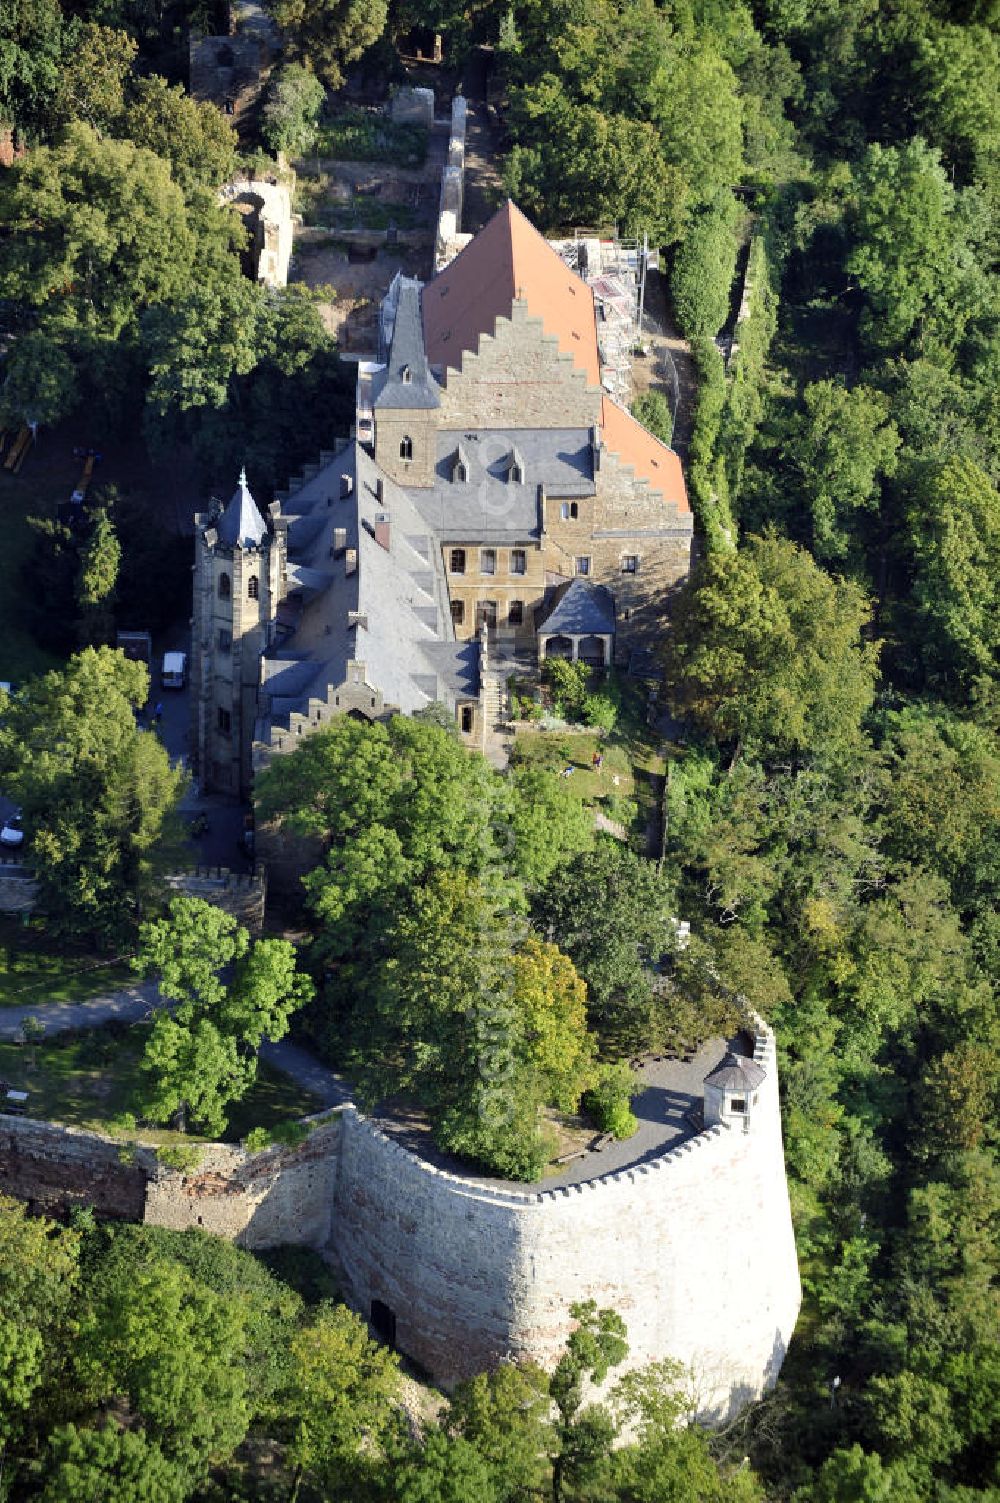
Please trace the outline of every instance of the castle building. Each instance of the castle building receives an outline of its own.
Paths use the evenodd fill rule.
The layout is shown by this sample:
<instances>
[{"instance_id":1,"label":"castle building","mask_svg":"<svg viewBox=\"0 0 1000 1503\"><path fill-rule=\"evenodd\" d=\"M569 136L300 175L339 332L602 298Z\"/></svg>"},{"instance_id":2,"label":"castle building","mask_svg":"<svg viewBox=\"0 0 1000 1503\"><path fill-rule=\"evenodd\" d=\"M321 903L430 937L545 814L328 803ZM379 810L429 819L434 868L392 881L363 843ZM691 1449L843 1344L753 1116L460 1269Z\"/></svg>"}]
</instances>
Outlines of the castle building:
<instances>
[{"instance_id":1,"label":"castle building","mask_svg":"<svg viewBox=\"0 0 1000 1503\"><path fill-rule=\"evenodd\" d=\"M242 481L230 503L197 517L193 666L197 702L196 769L206 788L248 795L254 768L341 712L376 718L443 702L471 744L482 744L485 665L512 653L580 659L596 666L627 662L659 636L668 593L689 570L693 529L680 460L610 397L603 386L595 295L509 201L455 259L427 284L399 276L382 308L383 358L359 369L356 436L270 505L266 522Z\"/></svg>"}]
</instances>

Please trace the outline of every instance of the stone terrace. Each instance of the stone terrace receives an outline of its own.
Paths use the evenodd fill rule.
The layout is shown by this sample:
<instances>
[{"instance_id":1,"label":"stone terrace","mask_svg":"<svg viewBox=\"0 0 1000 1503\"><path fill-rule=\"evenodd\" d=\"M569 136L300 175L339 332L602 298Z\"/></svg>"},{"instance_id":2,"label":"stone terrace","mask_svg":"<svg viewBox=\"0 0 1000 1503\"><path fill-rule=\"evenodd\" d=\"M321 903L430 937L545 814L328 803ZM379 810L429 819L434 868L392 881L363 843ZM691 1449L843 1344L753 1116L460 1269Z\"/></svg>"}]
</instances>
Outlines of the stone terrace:
<instances>
[{"instance_id":1,"label":"stone terrace","mask_svg":"<svg viewBox=\"0 0 1000 1503\"><path fill-rule=\"evenodd\" d=\"M716 1036L703 1043L693 1056L682 1058L649 1057L636 1073L642 1088L631 1104L640 1127L630 1139L587 1149L556 1172L533 1184L469 1175L460 1161L434 1147L425 1119L420 1116L394 1112L376 1114L372 1120L380 1130L426 1162L484 1188L517 1192L527 1195L583 1184L662 1156L700 1131L704 1080L730 1050L753 1057L753 1042L743 1033L728 1041Z\"/></svg>"}]
</instances>

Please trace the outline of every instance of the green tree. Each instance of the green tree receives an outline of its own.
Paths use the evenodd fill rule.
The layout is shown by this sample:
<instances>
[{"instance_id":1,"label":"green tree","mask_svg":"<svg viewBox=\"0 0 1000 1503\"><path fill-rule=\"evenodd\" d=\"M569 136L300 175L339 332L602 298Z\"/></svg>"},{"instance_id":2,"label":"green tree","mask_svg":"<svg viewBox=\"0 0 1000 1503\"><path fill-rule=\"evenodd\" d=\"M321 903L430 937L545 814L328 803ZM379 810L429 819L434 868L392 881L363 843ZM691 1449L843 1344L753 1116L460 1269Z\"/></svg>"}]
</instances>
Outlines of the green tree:
<instances>
[{"instance_id":1,"label":"green tree","mask_svg":"<svg viewBox=\"0 0 1000 1503\"><path fill-rule=\"evenodd\" d=\"M79 1274L79 1235L41 1217L29 1217L23 1203L0 1196L0 1279L5 1293L0 1316L0 1446L19 1434L33 1407L38 1410L41 1390L64 1380Z\"/></svg>"},{"instance_id":2,"label":"green tree","mask_svg":"<svg viewBox=\"0 0 1000 1503\"><path fill-rule=\"evenodd\" d=\"M7 704L0 729L0 766L6 790L21 804L43 908L56 932L95 935L107 942L127 940L134 932L137 910L160 856L168 854L172 817L184 783L183 773L171 767L167 752L153 733L136 729L134 709L145 702L148 691L147 668L107 648L83 650L62 669L33 680Z\"/></svg>"},{"instance_id":3,"label":"green tree","mask_svg":"<svg viewBox=\"0 0 1000 1503\"><path fill-rule=\"evenodd\" d=\"M937 154L919 138L900 148L872 145L854 173L854 204L850 219L852 245L845 264L866 297L860 331L871 349L881 352L904 344L914 336L934 334L952 347L958 340L976 302L978 281L969 242L971 229L964 202L949 181Z\"/></svg>"},{"instance_id":4,"label":"green tree","mask_svg":"<svg viewBox=\"0 0 1000 1503\"><path fill-rule=\"evenodd\" d=\"M541 1080L546 1102L568 1112L575 1111L592 1069L594 1046L586 1027L586 988L572 963L558 948L530 936L513 956L514 1001L524 1033L527 1058Z\"/></svg>"},{"instance_id":5,"label":"green tree","mask_svg":"<svg viewBox=\"0 0 1000 1503\"><path fill-rule=\"evenodd\" d=\"M64 57L63 86L59 109L66 123L80 119L101 132L112 130L122 115L125 105L125 90L138 50L136 41L125 31L87 21L80 24L68 41Z\"/></svg>"},{"instance_id":6,"label":"green tree","mask_svg":"<svg viewBox=\"0 0 1000 1503\"><path fill-rule=\"evenodd\" d=\"M664 54L650 80L648 101L652 119L659 128L665 161L680 172L693 203L711 203L721 191L739 185L743 168L742 110L738 82L732 69L709 41L701 41L672 48Z\"/></svg>"},{"instance_id":7,"label":"green tree","mask_svg":"<svg viewBox=\"0 0 1000 1503\"><path fill-rule=\"evenodd\" d=\"M258 363L261 353L260 339L265 295L262 289L247 279L238 277L195 280L177 299L148 308L142 319L142 344L151 379L146 396L150 410L159 416L205 407L221 408L239 392L234 378L247 375Z\"/></svg>"},{"instance_id":8,"label":"green tree","mask_svg":"<svg viewBox=\"0 0 1000 1503\"><path fill-rule=\"evenodd\" d=\"M73 361L47 330L34 329L21 334L12 342L4 363L4 378L0 390L0 415L7 427L26 423L32 425L51 425L70 413L76 404L78 392L77 372Z\"/></svg>"},{"instance_id":9,"label":"green tree","mask_svg":"<svg viewBox=\"0 0 1000 1503\"><path fill-rule=\"evenodd\" d=\"M34 137L49 123L61 90L65 24L58 0L10 0L0 12L0 121Z\"/></svg>"},{"instance_id":10,"label":"green tree","mask_svg":"<svg viewBox=\"0 0 1000 1503\"><path fill-rule=\"evenodd\" d=\"M511 794L510 825L514 841L514 860L517 872L529 887L542 886L557 865L593 847L594 833L592 813L560 777L538 768L514 766L510 775Z\"/></svg>"},{"instance_id":11,"label":"green tree","mask_svg":"<svg viewBox=\"0 0 1000 1503\"><path fill-rule=\"evenodd\" d=\"M359 1484L377 1465L383 1443L390 1434L399 1400L400 1382L398 1358L369 1337L363 1321L343 1307L324 1306L292 1338L288 1387L281 1401L294 1426L288 1454L296 1473L291 1496L294 1501L304 1478L325 1492Z\"/></svg>"},{"instance_id":12,"label":"green tree","mask_svg":"<svg viewBox=\"0 0 1000 1503\"><path fill-rule=\"evenodd\" d=\"M312 982L297 972L294 947L287 941L268 939L251 944L248 932L229 915L198 898L173 898L168 917L143 924L135 967L144 975L158 975L161 993L178 1003L171 1016L162 1012L156 1019L141 1062L140 1111L157 1122L190 1111L194 1119L216 1134L225 1128L225 1104L244 1095L256 1076L256 1054L263 1039L278 1040L286 1034L291 1016L312 994ZM224 981L220 973L231 969L232 974Z\"/></svg>"},{"instance_id":13,"label":"green tree","mask_svg":"<svg viewBox=\"0 0 1000 1503\"><path fill-rule=\"evenodd\" d=\"M9 293L66 325L79 325L116 340L143 307L183 293L190 277L196 241L180 189L172 179L169 165L152 153L125 142L101 139L91 127L79 122L69 125L59 145L35 149L15 164L0 181L0 223L6 232L0 245L0 274Z\"/></svg>"},{"instance_id":14,"label":"green tree","mask_svg":"<svg viewBox=\"0 0 1000 1503\"><path fill-rule=\"evenodd\" d=\"M550 1392L555 1408L555 1444L552 1460L552 1501L557 1503L591 1481L608 1473L610 1446L617 1430L609 1412L600 1405L584 1405L585 1383L602 1384L612 1367L619 1365L629 1353L624 1322L612 1309L600 1309L593 1300L571 1305L570 1314L577 1323L550 1379Z\"/></svg>"},{"instance_id":15,"label":"green tree","mask_svg":"<svg viewBox=\"0 0 1000 1503\"><path fill-rule=\"evenodd\" d=\"M238 1302L221 1299L172 1260L151 1258L122 1278L113 1269L103 1278L99 1266L92 1275L77 1351L77 1372L83 1395L93 1403L122 1403L149 1440L188 1475L189 1486L203 1477L212 1462L227 1459L246 1434L250 1419L244 1361L245 1330Z\"/></svg>"},{"instance_id":16,"label":"green tree","mask_svg":"<svg viewBox=\"0 0 1000 1503\"><path fill-rule=\"evenodd\" d=\"M111 1423L104 1429L78 1429L72 1424L57 1428L50 1433L45 1460L45 1484L39 1496L41 1503L75 1503L85 1497L92 1503L183 1503L190 1494L189 1477L185 1470L167 1459L157 1445L146 1438L142 1432L131 1433Z\"/></svg>"},{"instance_id":17,"label":"green tree","mask_svg":"<svg viewBox=\"0 0 1000 1503\"><path fill-rule=\"evenodd\" d=\"M420 1447L398 1471L393 1494L398 1503L498 1503L498 1492L490 1465L462 1435L448 1435L440 1429L432 1428L425 1436Z\"/></svg>"},{"instance_id":18,"label":"green tree","mask_svg":"<svg viewBox=\"0 0 1000 1503\"><path fill-rule=\"evenodd\" d=\"M78 631L81 641L87 645L97 646L109 642L113 631L115 594L121 556L121 550L111 512L115 496L104 494L104 504L92 516L89 533L80 550L76 586L76 602L79 613Z\"/></svg>"},{"instance_id":19,"label":"green tree","mask_svg":"<svg viewBox=\"0 0 1000 1503\"><path fill-rule=\"evenodd\" d=\"M175 180L187 194L198 188L218 189L233 172L236 158L236 133L215 104L195 100L179 85L172 86L163 78L154 74L137 81L122 119L122 131L138 147L147 149L171 164Z\"/></svg>"},{"instance_id":20,"label":"green tree","mask_svg":"<svg viewBox=\"0 0 1000 1503\"><path fill-rule=\"evenodd\" d=\"M542 1492L549 1477L548 1455L552 1448L548 1376L537 1366L505 1363L458 1386L451 1399L444 1423L448 1431L464 1438L490 1466L498 1503L514 1503Z\"/></svg>"},{"instance_id":21,"label":"green tree","mask_svg":"<svg viewBox=\"0 0 1000 1503\"><path fill-rule=\"evenodd\" d=\"M978 675L996 676L1000 665L1000 493L981 468L971 461L957 456L926 468L914 486L908 513L909 542L915 567L913 598L921 631L920 652L931 676L966 690Z\"/></svg>"},{"instance_id":22,"label":"green tree","mask_svg":"<svg viewBox=\"0 0 1000 1503\"><path fill-rule=\"evenodd\" d=\"M714 337L726 322L735 272L738 243L737 237L743 214L730 189L725 188L695 217L676 252L670 281L671 295L682 330L689 337L700 335Z\"/></svg>"},{"instance_id":23,"label":"green tree","mask_svg":"<svg viewBox=\"0 0 1000 1503\"><path fill-rule=\"evenodd\" d=\"M310 71L298 64L292 63L282 68L272 80L269 97L264 107L264 136L272 151L298 156L308 151L315 141L319 117L326 98L324 86Z\"/></svg>"},{"instance_id":24,"label":"green tree","mask_svg":"<svg viewBox=\"0 0 1000 1503\"><path fill-rule=\"evenodd\" d=\"M861 719L872 703L878 649L861 642L869 611L859 588L826 575L800 547L774 536L750 538L738 553L711 554L698 565L676 603L664 653L670 695L678 713L686 714L720 742L753 748L765 756L829 752L858 743Z\"/></svg>"},{"instance_id":25,"label":"green tree","mask_svg":"<svg viewBox=\"0 0 1000 1503\"><path fill-rule=\"evenodd\" d=\"M805 387L802 409L792 420L780 457L798 506L803 500L811 513L813 553L823 563L847 559L855 542L855 512L878 510L881 481L895 474L900 435L889 417L890 401L883 394L863 385L848 389L837 382L824 380Z\"/></svg>"},{"instance_id":26,"label":"green tree","mask_svg":"<svg viewBox=\"0 0 1000 1503\"><path fill-rule=\"evenodd\" d=\"M666 397L661 391L649 390L640 394L631 405L631 411L638 421L665 444L672 445L674 420Z\"/></svg>"},{"instance_id":27,"label":"green tree","mask_svg":"<svg viewBox=\"0 0 1000 1503\"><path fill-rule=\"evenodd\" d=\"M658 1016L652 969L672 946L673 890L652 864L611 839L600 839L594 850L556 869L533 903L533 917L541 932L567 954L587 985L590 1025L622 1055L655 1043L662 1025Z\"/></svg>"},{"instance_id":28,"label":"green tree","mask_svg":"<svg viewBox=\"0 0 1000 1503\"><path fill-rule=\"evenodd\" d=\"M289 54L319 76L329 88L338 88L344 83L344 68L358 58L383 35L387 18L388 0L303 0L274 0L272 13L283 34Z\"/></svg>"}]
</instances>

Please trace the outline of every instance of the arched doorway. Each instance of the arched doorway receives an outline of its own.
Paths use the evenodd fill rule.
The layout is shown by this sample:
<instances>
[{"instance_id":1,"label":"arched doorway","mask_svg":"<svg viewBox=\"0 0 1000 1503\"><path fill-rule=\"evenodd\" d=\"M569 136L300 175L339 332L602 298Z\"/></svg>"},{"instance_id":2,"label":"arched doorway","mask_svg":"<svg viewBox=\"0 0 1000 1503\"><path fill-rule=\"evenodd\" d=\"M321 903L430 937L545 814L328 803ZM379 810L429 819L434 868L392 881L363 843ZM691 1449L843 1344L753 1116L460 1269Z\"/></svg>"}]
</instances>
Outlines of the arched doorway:
<instances>
[{"instance_id":1,"label":"arched doorway","mask_svg":"<svg viewBox=\"0 0 1000 1503\"><path fill-rule=\"evenodd\" d=\"M572 641L568 636L556 635L546 639L544 646L544 657L551 658L572 659L573 651Z\"/></svg>"}]
</instances>

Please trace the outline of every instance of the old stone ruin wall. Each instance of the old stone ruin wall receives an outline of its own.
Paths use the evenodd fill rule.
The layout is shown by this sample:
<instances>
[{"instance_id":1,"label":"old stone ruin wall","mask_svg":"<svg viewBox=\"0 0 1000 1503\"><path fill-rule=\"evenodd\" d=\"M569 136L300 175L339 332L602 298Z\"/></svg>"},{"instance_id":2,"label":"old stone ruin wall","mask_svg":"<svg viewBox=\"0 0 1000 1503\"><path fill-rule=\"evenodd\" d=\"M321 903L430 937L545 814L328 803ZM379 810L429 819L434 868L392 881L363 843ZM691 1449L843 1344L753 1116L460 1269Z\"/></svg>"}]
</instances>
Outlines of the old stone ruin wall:
<instances>
[{"instance_id":1,"label":"old stone ruin wall","mask_svg":"<svg viewBox=\"0 0 1000 1503\"><path fill-rule=\"evenodd\" d=\"M435 239L433 270L435 274L443 270L470 241L473 236L462 232L462 224L467 117L467 100L461 95L456 95L452 102L450 135L441 180L438 217Z\"/></svg>"},{"instance_id":2,"label":"old stone ruin wall","mask_svg":"<svg viewBox=\"0 0 1000 1503\"><path fill-rule=\"evenodd\" d=\"M254 933L259 933L263 925L267 888L266 868L259 864L249 873L238 873L223 867L195 868L189 871L168 874L163 877L163 888L168 897L176 894L202 898L229 913ZM38 883L31 871L19 863L0 862L0 913L10 914L31 913L36 907L38 896Z\"/></svg>"},{"instance_id":3,"label":"old stone ruin wall","mask_svg":"<svg viewBox=\"0 0 1000 1503\"><path fill-rule=\"evenodd\" d=\"M510 1358L553 1364L571 1328L570 1305L586 1298L619 1311L628 1326L630 1350L625 1369L672 1357L691 1372L697 1409L705 1420L721 1420L773 1385L793 1330L801 1298L784 1167L773 1034L757 1021L754 1056L766 1071L748 1132L719 1123L653 1159L578 1186L551 1190L504 1188L439 1170L398 1144L349 1106L312 1119L303 1144L258 1152L220 1144L197 1147L197 1163L188 1170L170 1169L150 1147L28 1120L0 1117L0 1188L49 1213L89 1203L101 1214L177 1229L197 1227L254 1249L292 1242L326 1251L339 1277L344 1298L444 1386Z\"/></svg>"},{"instance_id":4,"label":"old stone ruin wall","mask_svg":"<svg viewBox=\"0 0 1000 1503\"><path fill-rule=\"evenodd\" d=\"M75 1206L92 1206L101 1218L128 1220L178 1230L197 1227L252 1249L294 1244L322 1247L329 1238L341 1127L338 1113L306 1119L307 1137L296 1147L274 1146L254 1153L236 1145L191 1143L192 1167L181 1170L162 1162L153 1146L50 1123L0 1115L0 1191L26 1201L35 1212L62 1216Z\"/></svg>"}]
</instances>

